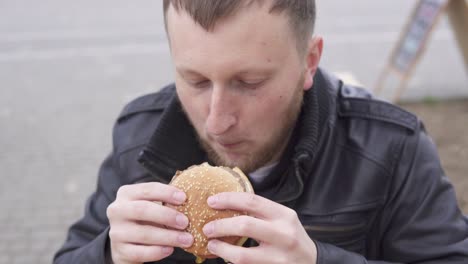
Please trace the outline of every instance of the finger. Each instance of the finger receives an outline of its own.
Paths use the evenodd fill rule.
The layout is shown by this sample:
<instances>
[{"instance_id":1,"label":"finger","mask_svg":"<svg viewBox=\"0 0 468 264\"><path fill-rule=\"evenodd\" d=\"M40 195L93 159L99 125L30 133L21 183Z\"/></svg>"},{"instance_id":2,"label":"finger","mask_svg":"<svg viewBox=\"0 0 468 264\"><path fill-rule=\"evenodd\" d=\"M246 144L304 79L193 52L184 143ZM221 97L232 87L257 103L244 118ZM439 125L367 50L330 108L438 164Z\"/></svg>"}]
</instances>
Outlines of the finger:
<instances>
[{"instance_id":1,"label":"finger","mask_svg":"<svg viewBox=\"0 0 468 264\"><path fill-rule=\"evenodd\" d=\"M177 229L185 229L188 225L188 218L184 214L177 211L176 210L153 202L140 200L140 201L114 203L109 206L107 210L107 215L110 220L118 219L126 221L130 220L137 221L149 222Z\"/></svg>"},{"instance_id":2,"label":"finger","mask_svg":"<svg viewBox=\"0 0 468 264\"><path fill-rule=\"evenodd\" d=\"M129 185L125 185L119 188L117 195L117 199L136 200L143 200L163 202L178 205L182 203L186 200L186 194L177 188L173 186L168 185L157 182L152 182L148 183L142 183Z\"/></svg>"},{"instance_id":3,"label":"finger","mask_svg":"<svg viewBox=\"0 0 468 264\"><path fill-rule=\"evenodd\" d=\"M155 261L160 260L169 256L174 252L174 248L170 247L156 246L150 246L130 244L122 244L118 249L119 258L129 261L133 263L139 263Z\"/></svg>"},{"instance_id":4,"label":"finger","mask_svg":"<svg viewBox=\"0 0 468 264\"><path fill-rule=\"evenodd\" d=\"M191 246L193 242L193 238L192 235L186 232L183 232L172 230L146 225L140 225L129 223L125 225L118 228L111 228L109 232L109 236L113 242L114 241L136 244L145 245L151 245L166 246L186 248Z\"/></svg>"},{"instance_id":5,"label":"finger","mask_svg":"<svg viewBox=\"0 0 468 264\"><path fill-rule=\"evenodd\" d=\"M245 212L252 216L262 219L275 219L279 217L283 214L285 209L290 209L272 201L257 195L251 193L231 192L225 192L209 197L207 201L209 206L215 209L232 209L232 210Z\"/></svg>"},{"instance_id":6,"label":"finger","mask_svg":"<svg viewBox=\"0 0 468 264\"><path fill-rule=\"evenodd\" d=\"M265 221L266 220L259 219L249 216L242 215L244 216L231 217L213 221L208 223L204 226L203 231L208 238L214 238L230 236L234 236L247 237L252 238L258 241L276 241L283 234L280 234L281 231L276 229L272 224Z\"/></svg>"},{"instance_id":7,"label":"finger","mask_svg":"<svg viewBox=\"0 0 468 264\"><path fill-rule=\"evenodd\" d=\"M259 247L247 248L242 247L229 244L219 240L213 239L208 242L208 249L211 253L220 257L227 261L234 263L265 263L265 254L259 251Z\"/></svg>"}]
</instances>

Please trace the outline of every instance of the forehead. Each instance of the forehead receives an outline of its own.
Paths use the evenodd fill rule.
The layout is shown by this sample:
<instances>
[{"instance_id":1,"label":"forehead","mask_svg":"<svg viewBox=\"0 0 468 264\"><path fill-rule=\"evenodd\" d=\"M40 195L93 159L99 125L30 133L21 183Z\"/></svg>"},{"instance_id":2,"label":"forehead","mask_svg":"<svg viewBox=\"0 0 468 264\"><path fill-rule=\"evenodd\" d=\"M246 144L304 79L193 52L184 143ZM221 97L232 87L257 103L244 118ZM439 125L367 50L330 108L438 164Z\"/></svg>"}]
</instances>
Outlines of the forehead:
<instances>
[{"instance_id":1,"label":"forehead","mask_svg":"<svg viewBox=\"0 0 468 264\"><path fill-rule=\"evenodd\" d=\"M267 5L251 5L230 16L222 19L217 22L212 30L208 31L195 22L186 12L182 10L176 11L173 7L169 7L167 14L167 24L172 56L177 68L178 64L192 64L200 61L204 63L215 61L229 61L233 64L238 63L246 63L246 57L256 60L268 61L272 63L280 61L286 56L290 56L293 51L295 54L295 41L289 26L288 19L283 13L270 13Z\"/></svg>"}]
</instances>

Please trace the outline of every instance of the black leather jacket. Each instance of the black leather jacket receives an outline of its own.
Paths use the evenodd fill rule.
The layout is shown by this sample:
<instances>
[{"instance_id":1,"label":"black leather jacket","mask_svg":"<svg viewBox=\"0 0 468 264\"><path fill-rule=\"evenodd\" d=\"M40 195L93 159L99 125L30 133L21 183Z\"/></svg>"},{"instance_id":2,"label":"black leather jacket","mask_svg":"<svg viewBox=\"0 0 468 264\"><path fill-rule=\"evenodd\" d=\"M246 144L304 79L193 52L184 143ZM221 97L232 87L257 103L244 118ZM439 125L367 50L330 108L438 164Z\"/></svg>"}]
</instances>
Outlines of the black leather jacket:
<instances>
[{"instance_id":1,"label":"black leather jacket","mask_svg":"<svg viewBox=\"0 0 468 264\"><path fill-rule=\"evenodd\" d=\"M315 78L314 87L306 92L302 111L289 145L276 168L270 174L267 182L254 186L256 193L292 208L296 211L305 229L318 246L318 264L362 263L468 263L468 220L459 209L453 189L441 167L435 147L417 117L391 104L374 100L363 90L345 85L320 69ZM55 256L54 263L106 263L109 259L107 206L115 200L117 190L122 185L152 181L168 182L176 171L207 160L195 139L194 131L182 111L172 84L157 93L144 96L128 104L116 122L113 133L113 151L104 162L100 170L97 189L87 202L84 217L70 228L66 242ZM172 256L157 263L193 263L193 256L178 249ZM224 263L220 258L205 263Z\"/></svg>"}]
</instances>

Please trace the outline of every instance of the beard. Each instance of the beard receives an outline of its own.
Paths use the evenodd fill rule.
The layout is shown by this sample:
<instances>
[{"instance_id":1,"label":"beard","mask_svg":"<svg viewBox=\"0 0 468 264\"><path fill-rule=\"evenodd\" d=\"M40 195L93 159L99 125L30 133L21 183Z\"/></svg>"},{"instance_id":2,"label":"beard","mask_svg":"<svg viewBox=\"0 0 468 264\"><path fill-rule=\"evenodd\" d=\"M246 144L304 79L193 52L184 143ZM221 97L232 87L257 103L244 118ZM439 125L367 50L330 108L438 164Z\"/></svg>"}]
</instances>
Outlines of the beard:
<instances>
[{"instance_id":1,"label":"beard","mask_svg":"<svg viewBox=\"0 0 468 264\"><path fill-rule=\"evenodd\" d=\"M206 153L209 161L218 166L234 167L238 167L245 173L250 173L261 167L279 160L279 159L286 148L300 113L303 101L304 91L302 88L304 81L303 75L295 88L293 97L287 108L285 113L279 118L278 123L282 125L273 130L269 133L270 137L266 143L250 152L241 159L236 161L229 160L218 153L210 144L208 140L204 139L197 133L197 137L200 145Z\"/></svg>"}]
</instances>

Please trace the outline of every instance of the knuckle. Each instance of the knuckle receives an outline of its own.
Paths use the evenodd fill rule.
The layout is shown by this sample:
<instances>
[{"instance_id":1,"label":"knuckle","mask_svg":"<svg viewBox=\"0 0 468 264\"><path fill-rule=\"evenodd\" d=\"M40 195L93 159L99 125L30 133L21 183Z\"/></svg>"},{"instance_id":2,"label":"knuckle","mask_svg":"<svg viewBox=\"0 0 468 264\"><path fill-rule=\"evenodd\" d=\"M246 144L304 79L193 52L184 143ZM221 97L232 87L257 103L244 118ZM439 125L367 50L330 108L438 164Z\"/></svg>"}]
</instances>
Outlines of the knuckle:
<instances>
[{"instance_id":1,"label":"knuckle","mask_svg":"<svg viewBox=\"0 0 468 264\"><path fill-rule=\"evenodd\" d=\"M128 194L130 186L128 185L124 185L120 187L117 192L116 197L119 198L125 197Z\"/></svg>"},{"instance_id":2,"label":"knuckle","mask_svg":"<svg viewBox=\"0 0 468 264\"><path fill-rule=\"evenodd\" d=\"M167 185L160 182L151 182L148 186L152 188L152 189L165 188Z\"/></svg>"},{"instance_id":3,"label":"knuckle","mask_svg":"<svg viewBox=\"0 0 468 264\"><path fill-rule=\"evenodd\" d=\"M160 182L152 182L145 185L145 194L148 194L148 196L155 196L150 194L152 193L158 193L158 194L163 197L173 193L169 191L174 187L164 184Z\"/></svg>"},{"instance_id":4,"label":"knuckle","mask_svg":"<svg viewBox=\"0 0 468 264\"><path fill-rule=\"evenodd\" d=\"M116 229L116 228L111 227L109 231L109 238L112 239L110 240L115 242L119 240L118 237L119 236L118 233L119 233Z\"/></svg>"},{"instance_id":5,"label":"knuckle","mask_svg":"<svg viewBox=\"0 0 468 264\"><path fill-rule=\"evenodd\" d=\"M240 216L239 219L239 230L242 235L249 234L252 228L252 225L249 220L247 216Z\"/></svg>"},{"instance_id":6,"label":"knuckle","mask_svg":"<svg viewBox=\"0 0 468 264\"><path fill-rule=\"evenodd\" d=\"M286 236L284 236L284 242L285 246L288 250L292 250L298 247L299 245L298 235L298 231L295 229L293 229L288 232Z\"/></svg>"},{"instance_id":7,"label":"knuckle","mask_svg":"<svg viewBox=\"0 0 468 264\"><path fill-rule=\"evenodd\" d=\"M111 225L109 231L109 238L113 241L117 243L120 243L128 239L128 230L123 227L120 225Z\"/></svg>"},{"instance_id":8,"label":"knuckle","mask_svg":"<svg viewBox=\"0 0 468 264\"><path fill-rule=\"evenodd\" d=\"M170 208L163 208L166 212L162 215L165 215L162 220L162 224L173 226L176 225L177 217L180 214L184 214L174 210L176 209L170 210Z\"/></svg>"},{"instance_id":9,"label":"knuckle","mask_svg":"<svg viewBox=\"0 0 468 264\"><path fill-rule=\"evenodd\" d=\"M258 197L256 195L252 194L248 194L246 202L246 206L249 208L253 208L254 211L255 209L256 208L257 208L259 201L258 202Z\"/></svg>"},{"instance_id":10,"label":"knuckle","mask_svg":"<svg viewBox=\"0 0 468 264\"><path fill-rule=\"evenodd\" d=\"M111 250L116 253L115 255L119 258L117 259L126 260L131 260L131 254L134 253L133 251L129 249L129 245L124 244L120 244Z\"/></svg>"},{"instance_id":11,"label":"knuckle","mask_svg":"<svg viewBox=\"0 0 468 264\"><path fill-rule=\"evenodd\" d=\"M295 249L299 246L299 242L297 237L290 237L289 242L288 240L287 248L291 250Z\"/></svg>"},{"instance_id":12,"label":"knuckle","mask_svg":"<svg viewBox=\"0 0 468 264\"><path fill-rule=\"evenodd\" d=\"M176 220L179 213L179 212L174 209L164 206L160 204L151 205L156 209L155 205L156 206L158 207L157 212L158 213L154 213L150 214L152 215L151 219L147 219L149 220L160 225L163 225L178 228Z\"/></svg>"},{"instance_id":13,"label":"knuckle","mask_svg":"<svg viewBox=\"0 0 468 264\"><path fill-rule=\"evenodd\" d=\"M108 218L108 219L112 219L116 216L117 212L117 206L115 202L112 203L108 206L106 210L106 214Z\"/></svg>"},{"instance_id":14,"label":"knuckle","mask_svg":"<svg viewBox=\"0 0 468 264\"><path fill-rule=\"evenodd\" d=\"M291 223L295 224L297 222L298 218L297 212L295 210L288 208L288 211L286 215L287 219L288 222Z\"/></svg>"},{"instance_id":15,"label":"knuckle","mask_svg":"<svg viewBox=\"0 0 468 264\"><path fill-rule=\"evenodd\" d=\"M140 192L143 197L150 197L151 195L152 190L154 190L156 186L155 185L156 183L152 184L145 184L141 185L141 189Z\"/></svg>"},{"instance_id":16,"label":"knuckle","mask_svg":"<svg viewBox=\"0 0 468 264\"><path fill-rule=\"evenodd\" d=\"M132 210L133 218L141 220L143 220L145 216L148 209L148 207L146 203L135 203L132 208Z\"/></svg>"},{"instance_id":17,"label":"knuckle","mask_svg":"<svg viewBox=\"0 0 468 264\"><path fill-rule=\"evenodd\" d=\"M137 235L138 242L142 244L145 244L149 242L151 237L149 233L147 232L139 232Z\"/></svg>"},{"instance_id":18,"label":"knuckle","mask_svg":"<svg viewBox=\"0 0 468 264\"><path fill-rule=\"evenodd\" d=\"M182 245L178 238L178 234L174 232L168 231L161 234L160 235L156 240L160 241L158 244L161 246L180 246Z\"/></svg>"},{"instance_id":19,"label":"knuckle","mask_svg":"<svg viewBox=\"0 0 468 264\"><path fill-rule=\"evenodd\" d=\"M187 246L185 243L180 241L179 238L182 234L183 233L170 232L169 233L166 238L168 242L164 244L166 245L164 246L177 246L182 248L186 248Z\"/></svg>"}]
</instances>

